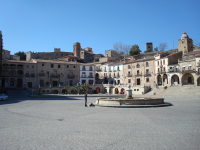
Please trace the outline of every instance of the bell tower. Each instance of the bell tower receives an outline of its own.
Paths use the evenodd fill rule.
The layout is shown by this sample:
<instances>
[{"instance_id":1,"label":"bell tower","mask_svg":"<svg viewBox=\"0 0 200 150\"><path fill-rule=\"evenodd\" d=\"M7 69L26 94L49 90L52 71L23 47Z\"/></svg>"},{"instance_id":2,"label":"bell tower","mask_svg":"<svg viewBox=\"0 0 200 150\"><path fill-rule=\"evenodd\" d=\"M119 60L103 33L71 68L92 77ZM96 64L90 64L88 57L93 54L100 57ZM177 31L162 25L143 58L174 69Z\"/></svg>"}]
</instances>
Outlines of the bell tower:
<instances>
[{"instance_id":1,"label":"bell tower","mask_svg":"<svg viewBox=\"0 0 200 150\"><path fill-rule=\"evenodd\" d=\"M181 50L183 55L191 51L193 51L193 40L189 38L189 37L184 31L181 37L182 38L178 40L178 49L179 53Z\"/></svg>"}]
</instances>

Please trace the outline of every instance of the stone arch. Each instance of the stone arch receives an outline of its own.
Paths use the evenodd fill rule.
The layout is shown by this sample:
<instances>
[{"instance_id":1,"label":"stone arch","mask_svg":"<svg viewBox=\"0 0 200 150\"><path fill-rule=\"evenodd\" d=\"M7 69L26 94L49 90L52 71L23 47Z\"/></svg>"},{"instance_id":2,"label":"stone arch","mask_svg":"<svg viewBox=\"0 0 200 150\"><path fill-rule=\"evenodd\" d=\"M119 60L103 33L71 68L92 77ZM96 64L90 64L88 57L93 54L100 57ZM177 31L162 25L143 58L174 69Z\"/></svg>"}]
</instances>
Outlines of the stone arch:
<instances>
[{"instance_id":1,"label":"stone arch","mask_svg":"<svg viewBox=\"0 0 200 150\"><path fill-rule=\"evenodd\" d=\"M191 73L187 73L182 76L182 80L180 81L182 81L182 85L190 85L194 84L194 78L192 74Z\"/></svg>"},{"instance_id":2,"label":"stone arch","mask_svg":"<svg viewBox=\"0 0 200 150\"><path fill-rule=\"evenodd\" d=\"M167 74L164 74L163 77L163 86L166 86L168 83L168 79Z\"/></svg>"},{"instance_id":3,"label":"stone arch","mask_svg":"<svg viewBox=\"0 0 200 150\"><path fill-rule=\"evenodd\" d=\"M157 77L157 83L158 85L162 85L162 79L160 73Z\"/></svg>"},{"instance_id":4,"label":"stone arch","mask_svg":"<svg viewBox=\"0 0 200 150\"><path fill-rule=\"evenodd\" d=\"M197 80L197 86L200 86L200 77L198 77Z\"/></svg>"},{"instance_id":5,"label":"stone arch","mask_svg":"<svg viewBox=\"0 0 200 150\"><path fill-rule=\"evenodd\" d=\"M174 85L178 85L179 83L179 79L178 75L176 75L174 74L171 78L171 85L173 86Z\"/></svg>"}]
</instances>

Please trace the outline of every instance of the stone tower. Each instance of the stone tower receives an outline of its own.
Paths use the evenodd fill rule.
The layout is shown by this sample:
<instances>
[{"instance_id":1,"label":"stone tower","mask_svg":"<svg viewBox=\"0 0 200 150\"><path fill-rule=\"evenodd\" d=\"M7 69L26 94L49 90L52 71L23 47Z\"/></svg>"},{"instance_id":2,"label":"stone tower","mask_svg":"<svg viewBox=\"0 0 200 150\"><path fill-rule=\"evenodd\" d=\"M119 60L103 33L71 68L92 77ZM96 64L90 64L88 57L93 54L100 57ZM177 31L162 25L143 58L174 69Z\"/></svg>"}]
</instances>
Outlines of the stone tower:
<instances>
[{"instance_id":1,"label":"stone tower","mask_svg":"<svg viewBox=\"0 0 200 150\"><path fill-rule=\"evenodd\" d=\"M150 50L153 51L153 43L151 42L147 42L146 45L146 51Z\"/></svg>"},{"instance_id":2,"label":"stone tower","mask_svg":"<svg viewBox=\"0 0 200 150\"><path fill-rule=\"evenodd\" d=\"M191 51L193 51L193 40L189 38L189 37L184 31L181 37L182 38L178 40L178 49L179 53L181 50L183 55Z\"/></svg>"},{"instance_id":3,"label":"stone tower","mask_svg":"<svg viewBox=\"0 0 200 150\"><path fill-rule=\"evenodd\" d=\"M78 59L80 59L80 55L81 47L79 42L77 42L73 44L73 50L74 56L78 57Z\"/></svg>"}]
</instances>

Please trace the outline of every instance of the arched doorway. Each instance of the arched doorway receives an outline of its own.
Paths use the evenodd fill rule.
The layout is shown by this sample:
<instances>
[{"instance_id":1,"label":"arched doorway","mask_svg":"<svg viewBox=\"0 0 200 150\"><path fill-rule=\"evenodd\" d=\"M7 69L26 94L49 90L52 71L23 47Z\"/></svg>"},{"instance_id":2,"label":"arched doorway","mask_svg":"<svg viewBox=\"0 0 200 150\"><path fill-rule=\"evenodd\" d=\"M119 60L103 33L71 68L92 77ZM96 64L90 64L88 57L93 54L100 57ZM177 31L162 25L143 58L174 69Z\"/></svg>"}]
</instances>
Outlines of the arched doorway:
<instances>
[{"instance_id":1,"label":"arched doorway","mask_svg":"<svg viewBox=\"0 0 200 150\"><path fill-rule=\"evenodd\" d=\"M169 83L168 82L167 74L164 74L163 77L163 86L165 86Z\"/></svg>"},{"instance_id":2,"label":"arched doorway","mask_svg":"<svg viewBox=\"0 0 200 150\"><path fill-rule=\"evenodd\" d=\"M125 89L122 88L121 90L121 94L125 94Z\"/></svg>"},{"instance_id":3,"label":"arched doorway","mask_svg":"<svg viewBox=\"0 0 200 150\"><path fill-rule=\"evenodd\" d=\"M109 88L109 94L113 94L113 88Z\"/></svg>"},{"instance_id":4,"label":"arched doorway","mask_svg":"<svg viewBox=\"0 0 200 150\"><path fill-rule=\"evenodd\" d=\"M182 85L193 85L194 83L194 78L192 74L191 73L187 73L183 75L182 78Z\"/></svg>"},{"instance_id":5,"label":"arched doorway","mask_svg":"<svg viewBox=\"0 0 200 150\"><path fill-rule=\"evenodd\" d=\"M23 80L20 78L18 78L17 81L17 87L22 87L23 83Z\"/></svg>"},{"instance_id":6,"label":"arched doorway","mask_svg":"<svg viewBox=\"0 0 200 150\"><path fill-rule=\"evenodd\" d=\"M174 85L178 85L179 83L179 77L177 75L173 75L171 78L171 85L173 86Z\"/></svg>"},{"instance_id":7,"label":"arched doorway","mask_svg":"<svg viewBox=\"0 0 200 150\"><path fill-rule=\"evenodd\" d=\"M98 86L96 89L96 94L100 93L100 88Z\"/></svg>"},{"instance_id":8,"label":"arched doorway","mask_svg":"<svg viewBox=\"0 0 200 150\"><path fill-rule=\"evenodd\" d=\"M118 94L119 93L118 88L115 88L115 94Z\"/></svg>"},{"instance_id":9,"label":"arched doorway","mask_svg":"<svg viewBox=\"0 0 200 150\"><path fill-rule=\"evenodd\" d=\"M161 75L158 75L157 77L157 81L158 85L162 85L162 80Z\"/></svg>"},{"instance_id":10,"label":"arched doorway","mask_svg":"<svg viewBox=\"0 0 200 150\"><path fill-rule=\"evenodd\" d=\"M197 80L197 86L200 86L200 76Z\"/></svg>"}]
</instances>

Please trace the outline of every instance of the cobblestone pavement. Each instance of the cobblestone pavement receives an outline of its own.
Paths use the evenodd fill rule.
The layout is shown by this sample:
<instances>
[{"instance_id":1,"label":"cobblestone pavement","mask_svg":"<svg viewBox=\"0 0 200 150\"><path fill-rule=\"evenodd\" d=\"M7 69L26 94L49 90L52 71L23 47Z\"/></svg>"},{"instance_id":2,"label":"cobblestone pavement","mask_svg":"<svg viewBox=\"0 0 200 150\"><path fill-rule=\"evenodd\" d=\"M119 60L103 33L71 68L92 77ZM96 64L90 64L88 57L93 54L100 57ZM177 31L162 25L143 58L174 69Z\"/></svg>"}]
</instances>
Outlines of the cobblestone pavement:
<instances>
[{"instance_id":1,"label":"cobblestone pavement","mask_svg":"<svg viewBox=\"0 0 200 150\"><path fill-rule=\"evenodd\" d=\"M74 97L72 98L32 98L22 99L12 98L4 102L0 101L0 150L15 150L19 149L26 150L53 150L57 149L94 150L112 150L116 149L123 150L128 149L145 150L156 149L160 150L164 149L169 150L200 150L200 98L166 98L165 102L171 102L174 106L153 108L118 108L96 107L84 107L84 99L80 97ZM87 102L95 102L95 97L89 97Z\"/></svg>"}]
</instances>

